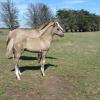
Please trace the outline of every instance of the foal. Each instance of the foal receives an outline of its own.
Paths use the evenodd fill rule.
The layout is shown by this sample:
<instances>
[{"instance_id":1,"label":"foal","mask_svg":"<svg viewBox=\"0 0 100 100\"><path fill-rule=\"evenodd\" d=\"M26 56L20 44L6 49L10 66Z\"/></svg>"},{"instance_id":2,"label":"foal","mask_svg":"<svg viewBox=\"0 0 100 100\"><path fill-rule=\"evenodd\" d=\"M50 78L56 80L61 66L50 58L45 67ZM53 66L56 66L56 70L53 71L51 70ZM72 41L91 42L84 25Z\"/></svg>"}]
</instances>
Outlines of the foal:
<instances>
[{"instance_id":1,"label":"foal","mask_svg":"<svg viewBox=\"0 0 100 100\"><path fill-rule=\"evenodd\" d=\"M45 28L40 31L41 34L42 32L41 36L34 38L29 37L25 38L23 38L18 41L15 40L14 42L15 56L16 60L15 69L15 73L18 80L20 80L20 75L21 75L20 71L18 67L18 62L20 57L24 50L35 52L40 54L40 58L41 70L43 76L45 76L44 70L45 58L47 53L49 49L54 35L57 35L62 37L63 36L64 36L63 30L59 23L57 21L55 22L50 22Z\"/></svg>"}]
</instances>

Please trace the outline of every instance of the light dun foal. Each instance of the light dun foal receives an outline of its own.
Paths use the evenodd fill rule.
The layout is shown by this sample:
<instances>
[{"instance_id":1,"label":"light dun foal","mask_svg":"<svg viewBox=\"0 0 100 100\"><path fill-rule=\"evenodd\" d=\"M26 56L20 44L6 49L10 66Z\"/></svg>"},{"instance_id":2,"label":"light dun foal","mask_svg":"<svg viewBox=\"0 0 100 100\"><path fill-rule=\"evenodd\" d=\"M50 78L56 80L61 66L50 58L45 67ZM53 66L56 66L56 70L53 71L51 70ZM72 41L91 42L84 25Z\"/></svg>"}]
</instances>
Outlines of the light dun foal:
<instances>
[{"instance_id":1,"label":"light dun foal","mask_svg":"<svg viewBox=\"0 0 100 100\"><path fill-rule=\"evenodd\" d=\"M63 29L57 21L53 22L51 22L45 27L41 30L39 30L39 31L41 35L33 38L34 37L26 36L28 37L23 37L18 40L18 39L13 40L13 50L14 48L16 62L15 67L15 73L18 80L20 80L20 77L21 73L18 66L19 59L21 56L24 50L30 51L32 52L39 53L39 59L41 66L41 71L43 76L45 76L44 70L45 58L47 53L49 49L54 35L57 35L63 37L64 35Z\"/></svg>"}]
</instances>

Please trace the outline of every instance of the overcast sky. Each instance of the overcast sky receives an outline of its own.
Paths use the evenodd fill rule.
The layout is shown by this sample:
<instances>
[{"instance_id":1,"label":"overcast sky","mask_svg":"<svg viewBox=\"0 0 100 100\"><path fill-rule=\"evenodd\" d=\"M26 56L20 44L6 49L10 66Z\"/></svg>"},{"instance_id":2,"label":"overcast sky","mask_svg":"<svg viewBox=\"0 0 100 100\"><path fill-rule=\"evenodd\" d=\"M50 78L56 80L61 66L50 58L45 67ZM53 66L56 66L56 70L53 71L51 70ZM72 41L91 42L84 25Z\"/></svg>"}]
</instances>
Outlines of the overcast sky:
<instances>
[{"instance_id":1,"label":"overcast sky","mask_svg":"<svg viewBox=\"0 0 100 100\"><path fill-rule=\"evenodd\" d=\"M56 10L64 8L71 9L79 10L80 9L84 9L90 11L92 13L96 13L94 14L100 15L100 0L13 0L16 4L16 5L18 8L20 12L19 17L20 22L21 26L21 27L25 26L26 22L25 24L25 15L26 9L28 4L33 3L44 3L48 5L50 7L54 14L55 14ZM3 1L7 1L5 0L0 0L0 2ZM0 24L2 24L1 22Z\"/></svg>"}]
</instances>

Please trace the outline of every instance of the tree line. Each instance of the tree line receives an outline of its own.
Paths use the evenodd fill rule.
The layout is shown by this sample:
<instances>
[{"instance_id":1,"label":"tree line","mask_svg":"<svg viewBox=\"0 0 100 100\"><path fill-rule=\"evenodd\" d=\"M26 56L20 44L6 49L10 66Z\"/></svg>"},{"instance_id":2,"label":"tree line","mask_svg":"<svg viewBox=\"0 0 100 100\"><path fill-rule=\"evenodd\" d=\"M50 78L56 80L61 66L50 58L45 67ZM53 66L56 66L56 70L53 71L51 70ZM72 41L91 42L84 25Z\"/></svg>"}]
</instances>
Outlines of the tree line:
<instances>
[{"instance_id":1,"label":"tree line","mask_svg":"<svg viewBox=\"0 0 100 100\"><path fill-rule=\"evenodd\" d=\"M81 31L79 32L94 31L99 31L100 29L100 16L97 15L89 12L90 11L82 10L84 9L78 10L72 10L62 9L57 11L57 15L61 22L63 26L66 31L72 31L70 32L76 31L74 32Z\"/></svg>"},{"instance_id":2,"label":"tree line","mask_svg":"<svg viewBox=\"0 0 100 100\"><path fill-rule=\"evenodd\" d=\"M77 32L78 31L82 32L89 31L99 31L100 29L100 16L99 16L95 14L91 13L88 11L81 9L83 10L70 10L64 9L60 9L56 12L56 16L58 20L62 25L66 32L69 31L73 32L73 31ZM40 3L34 4L32 3L28 5L26 11L26 15L25 13L27 23L26 23L29 27L33 28L37 28L43 24L48 22L54 19L54 18L53 14L51 10L46 4ZM0 19L4 24L7 28L11 29L11 30L19 27L20 26L19 23L19 11L15 3L11 0L7 0L4 2L0 2Z\"/></svg>"}]
</instances>

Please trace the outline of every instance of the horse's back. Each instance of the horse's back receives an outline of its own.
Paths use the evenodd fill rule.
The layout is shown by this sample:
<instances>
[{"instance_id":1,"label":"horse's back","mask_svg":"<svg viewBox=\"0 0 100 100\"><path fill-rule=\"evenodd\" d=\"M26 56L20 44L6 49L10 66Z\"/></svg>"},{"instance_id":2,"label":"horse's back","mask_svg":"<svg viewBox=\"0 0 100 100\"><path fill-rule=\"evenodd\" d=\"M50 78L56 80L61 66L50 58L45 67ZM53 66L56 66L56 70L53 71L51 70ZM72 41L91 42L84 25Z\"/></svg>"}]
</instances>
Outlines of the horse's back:
<instances>
[{"instance_id":1,"label":"horse's back","mask_svg":"<svg viewBox=\"0 0 100 100\"><path fill-rule=\"evenodd\" d=\"M34 29L35 30L25 29L16 29L12 32L15 32L19 37L22 36L33 38L39 37L40 35L39 31Z\"/></svg>"}]
</instances>

